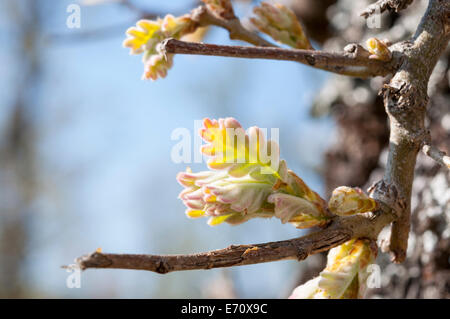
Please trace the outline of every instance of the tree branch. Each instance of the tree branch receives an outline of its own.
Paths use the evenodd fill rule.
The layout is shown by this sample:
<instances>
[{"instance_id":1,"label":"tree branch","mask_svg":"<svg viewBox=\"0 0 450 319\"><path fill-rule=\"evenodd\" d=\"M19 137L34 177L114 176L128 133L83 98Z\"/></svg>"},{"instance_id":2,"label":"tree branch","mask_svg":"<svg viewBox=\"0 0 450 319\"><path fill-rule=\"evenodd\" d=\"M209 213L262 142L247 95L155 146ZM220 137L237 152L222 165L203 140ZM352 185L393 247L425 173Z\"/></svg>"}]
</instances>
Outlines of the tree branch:
<instances>
[{"instance_id":1,"label":"tree branch","mask_svg":"<svg viewBox=\"0 0 450 319\"><path fill-rule=\"evenodd\" d=\"M449 156L444 152L440 150L434 146L430 144L424 144L422 148L423 153L425 154L447 169L450 169L450 156Z\"/></svg>"},{"instance_id":2,"label":"tree branch","mask_svg":"<svg viewBox=\"0 0 450 319\"><path fill-rule=\"evenodd\" d=\"M211 13L206 7L202 5L195 9L191 11L191 19L197 22L201 26L208 26L212 25L220 27L226 29L229 33L230 39L235 40L241 40L247 42L256 46L275 46L275 45L261 37L256 33L250 31L243 27L239 19L232 14L233 18L228 18L218 17Z\"/></svg>"},{"instance_id":3,"label":"tree branch","mask_svg":"<svg viewBox=\"0 0 450 319\"><path fill-rule=\"evenodd\" d=\"M395 57L402 61L400 67L390 82L384 86L381 93L384 97L385 108L390 121L390 138L388 162L384 177L384 182L389 185L394 185L405 206L392 227L389 248L393 254L393 262L401 262L405 260L410 226L410 206L412 185L417 154L424 141L428 136L424 122L428 102L427 87L430 76L440 56L447 46L450 36L450 1L430 0L429 5L414 37L410 40L395 44L391 49Z\"/></svg>"},{"instance_id":4,"label":"tree branch","mask_svg":"<svg viewBox=\"0 0 450 319\"><path fill-rule=\"evenodd\" d=\"M375 3L367 7L367 9L362 12L361 15L362 16L366 18L374 14L381 13L387 10L392 11L398 12L408 7L413 1L414 0L380 0Z\"/></svg>"},{"instance_id":5,"label":"tree branch","mask_svg":"<svg viewBox=\"0 0 450 319\"><path fill-rule=\"evenodd\" d=\"M325 229L302 237L288 240L260 244L229 246L228 248L195 254L181 255L154 255L132 254L113 254L97 252L80 257L75 261L82 270L89 268L105 268L126 269L145 270L163 274L175 271L228 267L246 265L290 259L304 260L310 255L331 249L353 238L370 238L375 239L382 228L394 219L394 215L388 210L384 212L379 211L365 216L359 215L348 217L337 218Z\"/></svg>"},{"instance_id":6,"label":"tree branch","mask_svg":"<svg viewBox=\"0 0 450 319\"><path fill-rule=\"evenodd\" d=\"M162 42L160 49L163 52L173 54L186 54L216 56L241 58L258 59L266 59L290 61L294 61L320 69L331 72L344 75L362 77L383 76L392 73L394 69L392 63L369 58L365 55L352 52L333 53L313 50L287 49L272 47L255 47L219 45L196 43L181 41L174 39L168 39Z\"/></svg>"}]
</instances>

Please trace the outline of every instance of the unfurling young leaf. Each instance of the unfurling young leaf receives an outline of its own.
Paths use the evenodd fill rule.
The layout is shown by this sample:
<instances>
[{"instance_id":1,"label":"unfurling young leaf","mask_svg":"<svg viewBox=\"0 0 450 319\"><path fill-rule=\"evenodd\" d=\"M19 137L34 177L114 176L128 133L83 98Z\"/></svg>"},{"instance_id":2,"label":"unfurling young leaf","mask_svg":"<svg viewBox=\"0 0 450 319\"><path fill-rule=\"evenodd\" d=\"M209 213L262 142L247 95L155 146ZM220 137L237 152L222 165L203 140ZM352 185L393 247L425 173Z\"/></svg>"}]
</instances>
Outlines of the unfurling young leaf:
<instances>
[{"instance_id":1,"label":"unfurling young leaf","mask_svg":"<svg viewBox=\"0 0 450 319\"><path fill-rule=\"evenodd\" d=\"M135 27L131 27L126 32L128 38L123 41L123 46L131 49L130 54L143 54L144 71L143 78L155 80L159 77L164 78L167 74L168 69L173 65L173 55L161 53L158 46L164 39L171 38L181 39L180 38L195 31L198 26L196 22L192 21L189 15L184 15L179 17L175 17L171 15L167 15L162 19L157 19L156 21L148 20L139 20Z\"/></svg>"},{"instance_id":2,"label":"unfurling young leaf","mask_svg":"<svg viewBox=\"0 0 450 319\"><path fill-rule=\"evenodd\" d=\"M265 199L271 191L271 187L270 183L254 179L249 176L241 178L235 178L228 175L226 171L207 171L196 173L192 173L189 171L178 174L177 178L180 183L187 188L180 193L179 197L188 208L186 211L187 216L193 218L206 216L210 217L208 224L213 226L221 223L225 221L231 224L238 224L254 217L272 217L273 213L269 210L265 211L264 207L265 203Z\"/></svg>"},{"instance_id":3,"label":"unfurling young leaf","mask_svg":"<svg viewBox=\"0 0 450 319\"><path fill-rule=\"evenodd\" d=\"M325 201L292 172L288 170L285 161L279 162L279 151L278 144L273 141L266 141L262 130L256 127L252 127L246 132L236 120L232 118L216 120L205 119L200 134L206 144L202 146L201 150L204 155L209 156L208 165L210 170L197 173L193 173L189 170L178 174L177 179L180 184L185 187L179 196L188 208L186 214L192 218L208 216L210 225L216 225L225 222L232 224L238 224L255 217L277 217L284 223L289 222L300 228L325 225L332 216L327 210Z\"/></svg>"},{"instance_id":4,"label":"unfurling young leaf","mask_svg":"<svg viewBox=\"0 0 450 319\"><path fill-rule=\"evenodd\" d=\"M286 44L294 48L301 49L313 49L307 37L304 32L302 27L295 14L291 9L279 3L271 4L267 2L261 2L260 6L254 8L255 17L250 19L253 25L257 27L261 32L267 34L275 40L281 43Z\"/></svg>"},{"instance_id":5,"label":"unfurling young leaf","mask_svg":"<svg viewBox=\"0 0 450 319\"><path fill-rule=\"evenodd\" d=\"M345 216L373 211L377 209L378 205L376 201L365 194L361 189L342 186L337 188L333 191L330 199L328 205L330 211L336 215Z\"/></svg>"},{"instance_id":6,"label":"unfurling young leaf","mask_svg":"<svg viewBox=\"0 0 450 319\"><path fill-rule=\"evenodd\" d=\"M328 223L329 217L325 214L323 209L314 205L315 204L303 198L283 193L274 193L268 197L268 202L274 204L275 206L274 212L276 217L280 219L282 223L290 222L298 228L307 228L315 226L323 226Z\"/></svg>"},{"instance_id":7,"label":"unfurling young leaf","mask_svg":"<svg viewBox=\"0 0 450 319\"><path fill-rule=\"evenodd\" d=\"M290 297L294 299L319 299L323 298L336 299L351 299L364 297L366 289L366 282L369 274L366 267L375 261L377 253L376 245L368 240L358 239L354 239L330 250L328 254L326 268L321 272L319 276L296 288Z\"/></svg>"}]
</instances>

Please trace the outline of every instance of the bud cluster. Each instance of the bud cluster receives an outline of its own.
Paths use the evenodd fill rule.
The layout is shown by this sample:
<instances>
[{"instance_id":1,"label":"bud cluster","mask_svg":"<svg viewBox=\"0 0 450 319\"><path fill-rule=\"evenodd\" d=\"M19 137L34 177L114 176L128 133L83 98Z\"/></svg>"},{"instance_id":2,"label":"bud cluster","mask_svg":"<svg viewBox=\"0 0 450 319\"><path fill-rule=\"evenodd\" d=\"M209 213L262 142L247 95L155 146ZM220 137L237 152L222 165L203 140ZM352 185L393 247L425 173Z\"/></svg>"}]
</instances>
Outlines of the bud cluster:
<instances>
[{"instance_id":1,"label":"bud cluster","mask_svg":"<svg viewBox=\"0 0 450 319\"><path fill-rule=\"evenodd\" d=\"M273 141L267 141L259 128L253 127L246 132L236 120L232 118L215 120L205 119L204 126L200 131L200 135L207 144L203 145L201 150L204 155L209 156L208 165L210 170L197 173L192 173L189 168L186 172L178 173L177 180L184 188L179 197L187 207L186 215L191 218L206 216L210 217L208 223L213 226L223 222L238 224L255 217L277 217L284 223L289 222L300 228L325 225L332 216L327 210L325 201L316 193L311 190L301 179L288 169L286 163L282 160L275 169L272 164L279 161L279 151L278 144ZM271 156L263 156L266 151Z\"/></svg>"},{"instance_id":2,"label":"bud cluster","mask_svg":"<svg viewBox=\"0 0 450 319\"><path fill-rule=\"evenodd\" d=\"M377 248L375 244L369 240L357 239L353 239L337 247L331 249L328 254L326 268L321 272L319 276L296 288L290 296L291 299L354 299L363 297L367 288L366 283L369 274L368 270L368 266L374 262L377 254Z\"/></svg>"},{"instance_id":3,"label":"bud cluster","mask_svg":"<svg viewBox=\"0 0 450 319\"><path fill-rule=\"evenodd\" d=\"M190 17L190 15L184 15L179 17L175 17L169 14L162 19L157 19L156 21L143 19L138 21L135 27L131 27L126 31L127 37L123 42L123 46L131 49L130 54L143 54L144 71L143 78L155 80L159 77L164 78L167 74L168 69L173 65L173 55L169 54L165 54L159 50L159 44L165 39L170 38L174 38L178 39L187 34L194 32L198 26Z\"/></svg>"},{"instance_id":4,"label":"bud cluster","mask_svg":"<svg viewBox=\"0 0 450 319\"><path fill-rule=\"evenodd\" d=\"M256 16L250 19L253 25L257 27L262 32L268 35L278 42L285 44L298 49L313 49L307 37L304 32L302 27L295 14L291 9L279 3L271 4L267 2L261 2L260 6L255 7L253 10Z\"/></svg>"},{"instance_id":5,"label":"bud cluster","mask_svg":"<svg viewBox=\"0 0 450 319\"><path fill-rule=\"evenodd\" d=\"M189 218L209 217L208 224L212 226L225 222L231 224L239 224L256 217L268 218L273 217L278 218L283 223L290 223L299 228L304 228L327 225L335 215L345 216L371 211L377 208L377 203L358 188L342 187L335 189L328 204L305 184L303 180L288 169L285 161L280 161L276 170L270 165L279 160L279 146L273 141L267 141L259 128L253 126L246 133L238 121L232 118L215 120L205 119L199 133L206 144L201 147L202 154L210 157L208 164L209 170L195 173L190 170L177 174L177 180L184 188L179 197L187 207L186 214ZM290 298L359 298L364 296L368 274L367 267L376 259L377 247L371 240L353 239L330 250L326 267L319 276L296 288ZM270 162L263 156L266 151L270 153Z\"/></svg>"}]
</instances>

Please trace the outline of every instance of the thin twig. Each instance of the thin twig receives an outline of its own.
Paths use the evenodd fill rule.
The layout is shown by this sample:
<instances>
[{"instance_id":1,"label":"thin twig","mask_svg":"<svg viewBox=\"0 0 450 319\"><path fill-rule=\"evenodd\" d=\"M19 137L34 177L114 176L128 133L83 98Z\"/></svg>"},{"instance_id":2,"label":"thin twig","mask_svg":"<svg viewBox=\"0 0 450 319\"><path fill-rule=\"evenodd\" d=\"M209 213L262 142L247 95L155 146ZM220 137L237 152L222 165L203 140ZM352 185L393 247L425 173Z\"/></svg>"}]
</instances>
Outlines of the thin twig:
<instances>
[{"instance_id":1,"label":"thin twig","mask_svg":"<svg viewBox=\"0 0 450 319\"><path fill-rule=\"evenodd\" d=\"M211 25L220 27L225 29L228 31L230 39L235 40L239 40L247 42L256 46L275 46L275 45L261 37L256 33L248 30L241 24L240 20L236 17L229 19L218 17L211 13L206 7L202 5L192 10L190 15L192 20L196 21L201 26L209 26Z\"/></svg>"},{"instance_id":2,"label":"thin twig","mask_svg":"<svg viewBox=\"0 0 450 319\"><path fill-rule=\"evenodd\" d=\"M304 260L310 255L326 251L351 239L360 237L375 238L383 226L391 222L395 216L387 212L380 212L367 216L359 215L348 217L336 218L329 227L317 232L298 238L281 241L250 245L233 245L228 248L195 254L181 255L159 255L113 254L97 252L80 257L76 261L80 269L95 268L108 268L146 270L162 274L175 271L218 268L255 264L289 259Z\"/></svg>"},{"instance_id":3,"label":"thin twig","mask_svg":"<svg viewBox=\"0 0 450 319\"><path fill-rule=\"evenodd\" d=\"M444 152L440 150L434 146L429 144L425 144L422 148L422 152L431 158L444 167L445 167L450 170L450 156L449 156Z\"/></svg>"},{"instance_id":4,"label":"thin twig","mask_svg":"<svg viewBox=\"0 0 450 319\"><path fill-rule=\"evenodd\" d=\"M398 12L408 7L413 1L414 0L380 0L373 4L372 4L365 9L360 15L366 18L374 14L380 14L386 10Z\"/></svg>"},{"instance_id":5,"label":"thin twig","mask_svg":"<svg viewBox=\"0 0 450 319\"><path fill-rule=\"evenodd\" d=\"M233 46L206 44L181 41L174 39L168 39L161 43L161 51L174 54L186 54L216 56L241 58L258 59L265 59L293 61L331 72L344 75L362 77L369 77L381 75L387 75L393 72L391 63L369 58L364 56L352 55L345 52L339 53L335 53L311 50L290 49L286 49L274 47L259 47Z\"/></svg>"}]
</instances>

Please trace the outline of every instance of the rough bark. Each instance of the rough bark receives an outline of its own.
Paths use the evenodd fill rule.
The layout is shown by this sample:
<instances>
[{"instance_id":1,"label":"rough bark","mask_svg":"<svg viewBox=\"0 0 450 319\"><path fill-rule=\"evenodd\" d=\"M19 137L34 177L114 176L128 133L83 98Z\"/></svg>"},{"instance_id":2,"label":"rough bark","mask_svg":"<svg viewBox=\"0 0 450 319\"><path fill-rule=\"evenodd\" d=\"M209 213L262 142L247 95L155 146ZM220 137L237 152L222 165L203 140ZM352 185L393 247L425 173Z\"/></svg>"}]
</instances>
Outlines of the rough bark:
<instances>
[{"instance_id":1,"label":"rough bark","mask_svg":"<svg viewBox=\"0 0 450 319\"><path fill-rule=\"evenodd\" d=\"M449 184L447 172L433 161L419 153L412 193L412 208L410 240L406 261L399 265L391 263L385 254L380 254L378 262L382 267L382 288L370 291L372 296L388 298L448 298L450 282L448 255L449 209ZM326 155L325 179L328 192L338 185L367 186L380 179L383 175L387 150L382 151L388 139L382 127L386 127L387 123L380 99L375 96L375 90L367 89L381 86L377 79L363 80L342 77L337 81L330 82L317 98L312 112L319 115L330 111L337 119L338 129L335 143ZM439 149L448 152L450 148L450 119L448 115L450 110L449 67L449 54L448 49L438 64L431 78L428 90L430 101L427 111L427 128L431 133L432 143ZM407 22L418 18L424 12L421 3L417 1L403 15L383 14L382 30L375 30L381 34L380 38L398 41L414 31L415 26ZM362 41L372 31L361 25L349 23L343 26L333 25L336 35L325 42L325 47L339 47L341 41ZM350 15L354 9L351 1L339 0L331 12L338 12ZM315 272L323 267L323 260L310 271ZM341 90L332 89L338 81ZM359 95L359 99L355 98L355 92L365 93ZM338 28L346 28L346 33ZM304 282L308 278L303 278L300 282Z\"/></svg>"}]
</instances>

